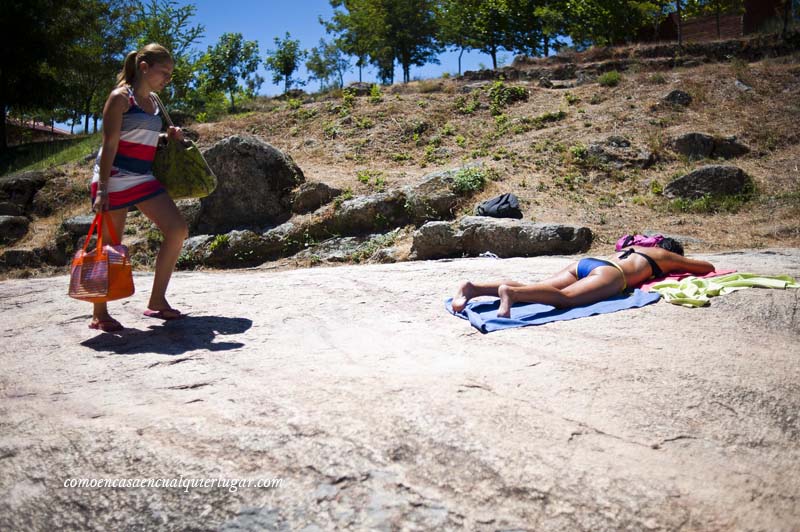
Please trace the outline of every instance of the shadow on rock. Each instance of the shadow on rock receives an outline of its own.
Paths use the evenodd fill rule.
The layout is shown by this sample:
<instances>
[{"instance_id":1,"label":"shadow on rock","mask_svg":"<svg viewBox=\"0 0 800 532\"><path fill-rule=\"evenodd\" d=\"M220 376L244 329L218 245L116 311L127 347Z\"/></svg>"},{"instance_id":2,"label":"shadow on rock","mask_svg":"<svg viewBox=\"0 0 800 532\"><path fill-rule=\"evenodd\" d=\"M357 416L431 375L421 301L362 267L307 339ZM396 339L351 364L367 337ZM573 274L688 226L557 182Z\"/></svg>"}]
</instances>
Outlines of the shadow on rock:
<instances>
[{"instance_id":1,"label":"shadow on rock","mask_svg":"<svg viewBox=\"0 0 800 532\"><path fill-rule=\"evenodd\" d=\"M242 334L252 326L252 320L244 318L235 318L216 316L187 316L178 320L166 321L161 324L151 326L146 330L127 328L116 333L102 334L80 343L82 345L98 351L124 355L147 353L157 354L176 355L195 350L220 351L236 349L245 346L240 342L213 342L218 335Z\"/></svg>"}]
</instances>

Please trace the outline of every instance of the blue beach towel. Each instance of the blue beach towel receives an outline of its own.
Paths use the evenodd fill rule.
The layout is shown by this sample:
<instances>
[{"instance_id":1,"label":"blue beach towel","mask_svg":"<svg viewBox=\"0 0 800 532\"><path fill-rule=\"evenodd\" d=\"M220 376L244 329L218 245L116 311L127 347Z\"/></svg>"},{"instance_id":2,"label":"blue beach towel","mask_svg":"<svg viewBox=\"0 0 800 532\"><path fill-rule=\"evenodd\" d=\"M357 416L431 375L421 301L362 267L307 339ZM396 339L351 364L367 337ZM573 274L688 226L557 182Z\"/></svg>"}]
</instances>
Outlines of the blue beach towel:
<instances>
[{"instance_id":1,"label":"blue beach towel","mask_svg":"<svg viewBox=\"0 0 800 532\"><path fill-rule=\"evenodd\" d=\"M445 306L448 311L456 316L469 321L474 327L483 333L487 333L503 329L543 324L556 321L569 320L601 314L610 313L632 308L638 308L656 302L661 296L657 293L636 289L631 293L621 294L605 300L584 306L566 309L557 309L550 305L535 303L516 303L511 310L511 318L498 318L496 314L499 306L499 298L491 300L471 300L461 312L455 313L451 307L452 298L448 298L445 302Z\"/></svg>"}]
</instances>

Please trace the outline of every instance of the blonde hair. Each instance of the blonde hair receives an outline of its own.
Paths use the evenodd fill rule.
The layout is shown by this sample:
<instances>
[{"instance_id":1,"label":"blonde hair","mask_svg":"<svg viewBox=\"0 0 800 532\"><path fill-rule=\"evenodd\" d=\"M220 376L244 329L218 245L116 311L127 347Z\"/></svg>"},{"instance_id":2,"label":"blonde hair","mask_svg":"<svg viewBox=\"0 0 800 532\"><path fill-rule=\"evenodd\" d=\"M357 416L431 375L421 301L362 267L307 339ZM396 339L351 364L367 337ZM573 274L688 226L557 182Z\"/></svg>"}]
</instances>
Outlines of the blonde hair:
<instances>
[{"instance_id":1,"label":"blonde hair","mask_svg":"<svg viewBox=\"0 0 800 532\"><path fill-rule=\"evenodd\" d=\"M117 87L125 85L132 85L139 74L138 65L143 61L150 65L167 63L173 61L171 55L167 49L161 45L156 43L150 43L139 50L128 53L124 61L122 69L117 76Z\"/></svg>"}]
</instances>

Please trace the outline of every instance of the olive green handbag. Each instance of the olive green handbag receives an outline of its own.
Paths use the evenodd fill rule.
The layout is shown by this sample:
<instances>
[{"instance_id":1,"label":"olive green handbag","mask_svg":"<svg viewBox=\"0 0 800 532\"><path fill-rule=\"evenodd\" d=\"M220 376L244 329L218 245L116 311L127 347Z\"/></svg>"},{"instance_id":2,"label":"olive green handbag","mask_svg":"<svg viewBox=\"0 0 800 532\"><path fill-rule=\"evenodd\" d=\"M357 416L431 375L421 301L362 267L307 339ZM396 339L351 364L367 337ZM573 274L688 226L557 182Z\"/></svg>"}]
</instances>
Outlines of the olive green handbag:
<instances>
[{"instance_id":1,"label":"olive green handbag","mask_svg":"<svg viewBox=\"0 0 800 532\"><path fill-rule=\"evenodd\" d=\"M201 198L207 196L213 192L217 185L217 178L206 162L197 146L190 140L179 141L168 137L166 145L159 146L153 164L153 174L163 185L172 199L195 198ZM152 95L168 125L173 126L171 119L159 97L153 92Z\"/></svg>"}]
</instances>

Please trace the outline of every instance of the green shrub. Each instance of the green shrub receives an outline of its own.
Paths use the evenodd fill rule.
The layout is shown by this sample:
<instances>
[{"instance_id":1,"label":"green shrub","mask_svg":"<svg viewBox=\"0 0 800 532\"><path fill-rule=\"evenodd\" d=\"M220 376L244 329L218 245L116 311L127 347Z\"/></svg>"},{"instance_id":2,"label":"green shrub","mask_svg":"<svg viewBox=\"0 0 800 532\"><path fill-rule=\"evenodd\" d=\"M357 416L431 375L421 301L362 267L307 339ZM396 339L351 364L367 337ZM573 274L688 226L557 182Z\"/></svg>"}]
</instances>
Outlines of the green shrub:
<instances>
[{"instance_id":1,"label":"green shrub","mask_svg":"<svg viewBox=\"0 0 800 532\"><path fill-rule=\"evenodd\" d=\"M485 187L487 179L487 173L483 168L470 167L458 170L454 176L454 180L452 188L458 194L466 195L474 193L481 190Z\"/></svg>"},{"instance_id":2,"label":"green shrub","mask_svg":"<svg viewBox=\"0 0 800 532\"><path fill-rule=\"evenodd\" d=\"M721 212L734 213L738 212L745 202L749 201L752 197L750 193L735 195L717 196L705 195L701 198L693 199L686 199L680 198L672 200L668 205L668 210L672 212L676 212L706 214L720 213Z\"/></svg>"},{"instance_id":3,"label":"green shrub","mask_svg":"<svg viewBox=\"0 0 800 532\"><path fill-rule=\"evenodd\" d=\"M493 115L498 115L502 113L504 108L513 103L519 101L527 100L529 95L528 91L525 87L507 86L503 81L496 81L490 87L488 92L490 103L490 113Z\"/></svg>"},{"instance_id":4,"label":"green shrub","mask_svg":"<svg viewBox=\"0 0 800 532\"><path fill-rule=\"evenodd\" d=\"M355 119L355 125L359 128L364 129L368 129L372 128L375 124L373 120L368 117L363 117Z\"/></svg>"},{"instance_id":5,"label":"green shrub","mask_svg":"<svg viewBox=\"0 0 800 532\"><path fill-rule=\"evenodd\" d=\"M295 110L299 109L302 105L302 101L298 99L290 98L287 101L287 105L289 109L294 110Z\"/></svg>"},{"instance_id":6,"label":"green shrub","mask_svg":"<svg viewBox=\"0 0 800 532\"><path fill-rule=\"evenodd\" d=\"M380 86L376 84L372 84L370 88L369 102L373 104L379 103L383 101L383 95Z\"/></svg>"},{"instance_id":7,"label":"green shrub","mask_svg":"<svg viewBox=\"0 0 800 532\"><path fill-rule=\"evenodd\" d=\"M230 237L226 234L217 234L209 246L209 251L214 251L219 248L220 249L226 248L229 244Z\"/></svg>"},{"instance_id":8,"label":"green shrub","mask_svg":"<svg viewBox=\"0 0 800 532\"><path fill-rule=\"evenodd\" d=\"M383 172L375 170L359 170L356 175L358 181L369 186L372 189L376 191L381 192L385 190L387 182Z\"/></svg>"},{"instance_id":9,"label":"green shrub","mask_svg":"<svg viewBox=\"0 0 800 532\"><path fill-rule=\"evenodd\" d=\"M598 77L598 82L601 86L610 87L614 87L618 85L621 80L621 76L619 72L614 70L604 73Z\"/></svg>"},{"instance_id":10,"label":"green shrub","mask_svg":"<svg viewBox=\"0 0 800 532\"><path fill-rule=\"evenodd\" d=\"M353 197L352 189L346 188L333 200L334 209L338 209L344 201L351 200Z\"/></svg>"},{"instance_id":11,"label":"green shrub","mask_svg":"<svg viewBox=\"0 0 800 532\"><path fill-rule=\"evenodd\" d=\"M468 115L473 113L480 108L479 94L476 90L471 97L463 96L458 96L455 100L455 109L457 113Z\"/></svg>"},{"instance_id":12,"label":"green shrub","mask_svg":"<svg viewBox=\"0 0 800 532\"><path fill-rule=\"evenodd\" d=\"M334 139L338 136L340 131L334 122L325 122L323 125L323 136L329 139Z\"/></svg>"},{"instance_id":13,"label":"green shrub","mask_svg":"<svg viewBox=\"0 0 800 532\"><path fill-rule=\"evenodd\" d=\"M564 97L568 105L573 105L578 103L582 100L580 98L576 96L569 92L564 93Z\"/></svg>"},{"instance_id":14,"label":"green shrub","mask_svg":"<svg viewBox=\"0 0 800 532\"><path fill-rule=\"evenodd\" d=\"M661 195L663 192L663 185L658 181L654 179L650 183L650 190L652 194L657 195Z\"/></svg>"},{"instance_id":15,"label":"green shrub","mask_svg":"<svg viewBox=\"0 0 800 532\"><path fill-rule=\"evenodd\" d=\"M295 115L298 119L303 120L308 120L315 117L319 111L313 108L301 108L296 111Z\"/></svg>"}]
</instances>

